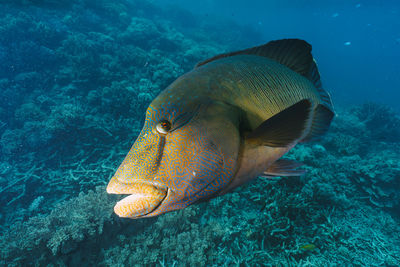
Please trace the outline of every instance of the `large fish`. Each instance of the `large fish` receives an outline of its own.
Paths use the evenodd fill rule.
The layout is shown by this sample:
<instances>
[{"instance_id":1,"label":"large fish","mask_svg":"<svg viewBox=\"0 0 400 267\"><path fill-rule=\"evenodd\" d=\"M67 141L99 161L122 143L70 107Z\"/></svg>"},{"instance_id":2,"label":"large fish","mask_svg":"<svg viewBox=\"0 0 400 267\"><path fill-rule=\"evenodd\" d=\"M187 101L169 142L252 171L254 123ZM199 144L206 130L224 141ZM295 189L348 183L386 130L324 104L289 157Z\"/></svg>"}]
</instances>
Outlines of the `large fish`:
<instances>
[{"instance_id":1,"label":"large fish","mask_svg":"<svg viewBox=\"0 0 400 267\"><path fill-rule=\"evenodd\" d=\"M147 109L145 124L135 143L109 183L107 189L108 193L130 195L115 204L114 212L121 217L137 218L155 216L167 212L184 208L194 203L222 195L258 176L286 176L301 175L303 171L295 169L301 164L280 158L298 143L319 137L327 130L334 115L330 96L322 87L316 63L311 54L311 47L307 42L296 39L277 40L257 47L231 53L219 55L200 63L191 71L181 76L155 98Z\"/></svg>"}]
</instances>

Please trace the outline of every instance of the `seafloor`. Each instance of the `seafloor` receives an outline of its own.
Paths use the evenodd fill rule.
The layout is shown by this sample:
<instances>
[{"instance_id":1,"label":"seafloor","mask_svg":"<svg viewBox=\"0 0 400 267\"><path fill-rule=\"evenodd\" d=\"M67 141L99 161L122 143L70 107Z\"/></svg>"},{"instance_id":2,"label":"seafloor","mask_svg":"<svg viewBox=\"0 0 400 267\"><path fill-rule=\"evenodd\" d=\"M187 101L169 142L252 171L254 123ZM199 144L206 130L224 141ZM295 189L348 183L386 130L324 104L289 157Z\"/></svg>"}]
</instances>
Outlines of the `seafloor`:
<instances>
[{"instance_id":1,"label":"seafloor","mask_svg":"<svg viewBox=\"0 0 400 267\"><path fill-rule=\"evenodd\" d=\"M304 163L308 173L301 177L270 179L261 178L225 196L179 211L148 219L134 220L119 219L111 211L117 197L107 195L104 187L127 152L141 128L146 107L155 96L172 81L199 61L221 52L244 47L253 42L261 42L257 34L228 22L211 18L197 18L176 8L162 9L146 1L45 0L39 1L10 0L0 3L0 164L0 265L5 266L234 266L400 266L400 118L388 107L372 103L349 107L337 107L337 115L329 132L321 141L297 146L287 157Z\"/></svg>"}]
</instances>

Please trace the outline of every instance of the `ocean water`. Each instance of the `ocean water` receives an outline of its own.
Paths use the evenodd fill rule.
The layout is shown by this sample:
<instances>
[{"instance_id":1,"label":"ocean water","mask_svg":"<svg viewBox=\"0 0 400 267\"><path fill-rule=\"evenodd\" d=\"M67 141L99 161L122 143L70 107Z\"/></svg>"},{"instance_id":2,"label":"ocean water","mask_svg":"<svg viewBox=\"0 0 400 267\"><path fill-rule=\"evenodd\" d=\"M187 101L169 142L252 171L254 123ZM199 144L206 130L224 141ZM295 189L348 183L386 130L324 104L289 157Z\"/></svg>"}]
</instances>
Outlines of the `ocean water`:
<instances>
[{"instance_id":1,"label":"ocean water","mask_svg":"<svg viewBox=\"0 0 400 267\"><path fill-rule=\"evenodd\" d=\"M0 0L0 266L400 266L400 74L400 3L396 1L231 1L69 0ZM297 177L258 178L228 194L190 207L151 218L133 220L120 218L113 213L113 206L120 197L107 194L105 188L141 130L147 105L165 88L179 76L192 69L196 63L221 53L242 49L282 38L301 38L312 44L324 86L331 94L336 114L329 131L320 141L298 144L286 157L304 163L305 175Z\"/></svg>"}]
</instances>

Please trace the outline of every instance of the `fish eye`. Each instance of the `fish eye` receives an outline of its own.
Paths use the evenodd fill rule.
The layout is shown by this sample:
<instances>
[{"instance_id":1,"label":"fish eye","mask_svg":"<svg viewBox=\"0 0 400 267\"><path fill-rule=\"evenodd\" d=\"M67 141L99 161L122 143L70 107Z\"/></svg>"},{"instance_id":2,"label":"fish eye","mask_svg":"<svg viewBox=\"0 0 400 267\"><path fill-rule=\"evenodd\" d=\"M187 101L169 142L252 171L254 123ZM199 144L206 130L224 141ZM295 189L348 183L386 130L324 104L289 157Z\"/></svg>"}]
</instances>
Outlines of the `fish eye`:
<instances>
[{"instance_id":1,"label":"fish eye","mask_svg":"<svg viewBox=\"0 0 400 267\"><path fill-rule=\"evenodd\" d=\"M164 120L160 121L156 126L156 129L158 133L166 135L164 134L167 134L171 129L171 124L170 122L166 120Z\"/></svg>"}]
</instances>

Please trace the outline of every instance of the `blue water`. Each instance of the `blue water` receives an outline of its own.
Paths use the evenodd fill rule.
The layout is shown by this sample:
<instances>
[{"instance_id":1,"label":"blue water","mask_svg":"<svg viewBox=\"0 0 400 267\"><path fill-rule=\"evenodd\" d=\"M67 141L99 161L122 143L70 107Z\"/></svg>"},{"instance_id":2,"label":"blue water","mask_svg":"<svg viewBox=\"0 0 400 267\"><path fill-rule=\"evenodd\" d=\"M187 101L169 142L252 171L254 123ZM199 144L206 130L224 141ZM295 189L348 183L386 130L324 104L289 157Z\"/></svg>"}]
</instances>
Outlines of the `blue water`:
<instances>
[{"instance_id":1,"label":"blue water","mask_svg":"<svg viewBox=\"0 0 400 267\"><path fill-rule=\"evenodd\" d=\"M2 0L0 7L0 266L7 266L284 266L400 266L400 84L400 3L396 1L208 1L92 0ZM324 88L331 93L336 115L328 133L319 141L297 145L286 157L303 163L307 173L300 177L259 178L227 195L154 218L134 220L118 218L112 210L119 197L106 194L105 187L140 132L146 109L152 99L178 77L193 68L196 63L221 53L242 49L282 38L300 38L310 43L319 68Z\"/></svg>"},{"instance_id":2,"label":"blue water","mask_svg":"<svg viewBox=\"0 0 400 267\"><path fill-rule=\"evenodd\" d=\"M321 2L301 0L297 1L284 0L280 1L268 1L256 0L247 2L238 0L230 1L202 1L196 3L192 1L174 0L167 3L174 3L178 6L182 6L197 14L203 19L207 19L208 15L221 17L232 20L241 25L247 25L260 33L264 40L285 38L293 36L307 40L313 44L314 55L320 59L323 55L324 60L319 60L319 67L327 87L335 92L334 97L335 102L349 105L373 100L389 104L399 112L400 108L397 100L399 92L396 88L400 88L400 78L398 74L400 67L400 19L400 6L398 1L337 1L330 0Z\"/></svg>"}]
</instances>

